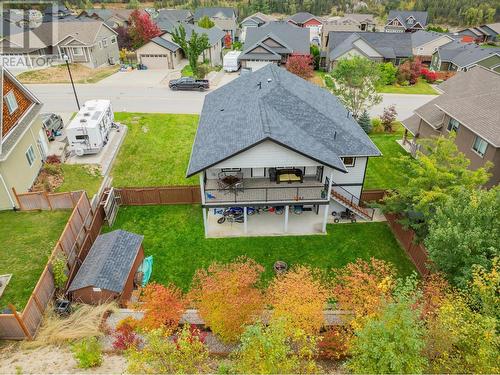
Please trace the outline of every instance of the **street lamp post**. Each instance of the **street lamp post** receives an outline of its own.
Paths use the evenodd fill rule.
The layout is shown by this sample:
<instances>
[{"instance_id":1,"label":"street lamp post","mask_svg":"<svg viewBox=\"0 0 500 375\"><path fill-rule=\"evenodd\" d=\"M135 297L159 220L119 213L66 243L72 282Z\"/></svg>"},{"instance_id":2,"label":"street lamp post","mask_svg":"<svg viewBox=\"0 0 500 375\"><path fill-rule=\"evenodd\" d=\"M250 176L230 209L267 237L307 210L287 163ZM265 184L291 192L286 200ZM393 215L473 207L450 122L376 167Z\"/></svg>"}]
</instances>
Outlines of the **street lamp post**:
<instances>
[{"instance_id":1,"label":"street lamp post","mask_svg":"<svg viewBox=\"0 0 500 375\"><path fill-rule=\"evenodd\" d=\"M72 76L69 64L69 57L65 54L63 57L63 58L66 63L70 79L74 94L78 110L80 110L79 100L78 99L75 87Z\"/></svg>"}]
</instances>

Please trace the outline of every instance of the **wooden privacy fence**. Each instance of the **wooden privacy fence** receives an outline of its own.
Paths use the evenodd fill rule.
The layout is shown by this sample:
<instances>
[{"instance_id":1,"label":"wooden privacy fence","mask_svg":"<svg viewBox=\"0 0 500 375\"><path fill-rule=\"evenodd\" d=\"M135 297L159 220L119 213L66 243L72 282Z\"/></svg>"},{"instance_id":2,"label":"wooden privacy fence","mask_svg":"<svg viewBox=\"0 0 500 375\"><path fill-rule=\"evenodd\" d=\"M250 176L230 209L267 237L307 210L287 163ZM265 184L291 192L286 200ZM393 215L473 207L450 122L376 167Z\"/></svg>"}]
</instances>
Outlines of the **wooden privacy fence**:
<instances>
[{"instance_id":1,"label":"wooden privacy fence","mask_svg":"<svg viewBox=\"0 0 500 375\"><path fill-rule=\"evenodd\" d=\"M44 269L23 311L18 313L13 305L8 305L13 313L5 314L0 314L0 339L12 339L17 340L26 339L33 339L41 323L45 310L55 291L54 280L52 270L52 261L61 251L66 255L70 281L75 274L95 239L99 234L104 218L101 206L94 211L85 192L71 192L71 198L76 198L74 208L62 233L54 248Z\"/></svg>"},{"instance_id":2,"label":"wooden privacy fence","mask_svg":"<svg viewBox=\"0 0 500 375\"><path fill-rule=\"evenodd\" d=\"M430 271L428 266L429 264L428 254L426 248L421 243L415 243L415 232L412 230L406 229L398 222L399 216L395 214L385 214L389 225L394 235L410 258L421 275L424 276L428 275Z\"/></svg>"},{"instance_id":3,"label":"wooden privacy fence","mask_svg":"<svg viewBox=\"0 0 500 375\"><path fill-rule=\"evenodd\" d=\"M18 204L20 210L26 211L33 210L47 210L66 209L70 209L74 207L80 196L81 192L67 192L55 193L39 192L17 193L13 187L13 192Z\"/></svg>"},{"instance_id":4,"label":"wooden privacy fence","mask_svg":"<svg viewBox=\"0 0 500 375\"><path fill-rule=\"evenodd\" d=\"M363 190L360 199L363 202L377 202L381 200L385 195L388 192L385 190Z\"/></svg>"},{"instance_id":5,"label":"wooden privacy fence","mask_svg":"<svg viewBox=\"0 0 500 375\"><path fill-rule=\"evenodd\" d=\"M200 186L187 186L152 187L144 188L117 188L116 191L120 198L120 204L125 205L157 205L180 204L190 204L201 203Z\"/></svg>"}]
</instances>

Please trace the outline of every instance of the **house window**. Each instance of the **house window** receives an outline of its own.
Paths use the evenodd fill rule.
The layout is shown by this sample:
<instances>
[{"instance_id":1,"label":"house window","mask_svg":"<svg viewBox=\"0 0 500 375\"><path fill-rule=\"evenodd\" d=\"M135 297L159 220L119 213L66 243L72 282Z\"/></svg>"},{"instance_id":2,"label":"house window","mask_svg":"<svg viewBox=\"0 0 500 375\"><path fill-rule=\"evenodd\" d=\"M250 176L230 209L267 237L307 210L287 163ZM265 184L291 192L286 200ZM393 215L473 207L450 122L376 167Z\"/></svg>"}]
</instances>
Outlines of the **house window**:
<instances>
[{"instance_id":1,"label":"house window","mask_svg":"<svg viewBox=\"0 0 500 375\"><path fill-rule=\"evenodd\" d=\"M117 40L115 36L112 36L110 40L111 40L111 44L115 44Z\"/></svg>"},{"instance_id":2,"label":"house window","mask_svg":"<svg viewBox=\"0 0 500 375\"><path fill-rule=\"evenodd\" d=\"M454 131L456 132L458 129L460 124L456 119L450 118L449 122L448 123L447 129L449 132Z\"/></svg>"},{"instance_id":3,"label":"house window","mask_svg":"<svg viewBox=\"0 0 500 375\"><path fill-rule=\"evenodd\" d=\"M78 55L80 56L84 54L83 49L82 47L73 47L72 49L73 55Z\"/></svg>"},{"instance_id":4,"label":"house window","mask_svg":"<svg viewBox=\"0 0 500 375\"><path fill-rule=\"evenodd\" d=\"M485 154L488 144L485 140L478 136L477 135L474 141L472 149L478 154L482 157Z\"/></svg>"},{"instance_id":5,"label":"house window","mask_svg":"<svg viewBox=\"0 0 500 375\"><path fill-rule=\"evenodd\" d=\"M221 168L222 172L241 172L241 168L222 168L222 170Z\"/></svg>"},{"instance_id":6,"label":"house window","mask_svg":"<svg viewBox=\"0 0 500 375\"><path fill-rule=\"evenodd\" d=\"M342 160L345 166L348 167L353 167L355 166L355 162L356 158L354 157L343 157Z\"/></svg>"},{"instance_id":7,"label":"house window","mask_svg":"<svg viewBox=\"0 0 500 375\"><path fill-rule=\"evenodd\" d=\"M9 113L10 115L18 109L18 104L14 94L13 90L10 90L4 97L4 99L6 103Z\"/></svg>"},{"instance_id":8,"label":"house window","mask_svg":"<svg viewBox=\"0 0 500 375\"><path fill-rule=\"evenodd\" d=\"M105 37L102 41L104 47L107 47L108 46L108 42L106 38Z\"/></svg>"},{"instance_id":9,"label":"house window","mask_svg":"<svg viewBox=\"0 0 500 375\"><path fill-rule=\"evenodd\" d=\"M32 145L31 144L25 154L28 162L31 167L36 159L36 157Z\"/></svg>"}]
</instances>

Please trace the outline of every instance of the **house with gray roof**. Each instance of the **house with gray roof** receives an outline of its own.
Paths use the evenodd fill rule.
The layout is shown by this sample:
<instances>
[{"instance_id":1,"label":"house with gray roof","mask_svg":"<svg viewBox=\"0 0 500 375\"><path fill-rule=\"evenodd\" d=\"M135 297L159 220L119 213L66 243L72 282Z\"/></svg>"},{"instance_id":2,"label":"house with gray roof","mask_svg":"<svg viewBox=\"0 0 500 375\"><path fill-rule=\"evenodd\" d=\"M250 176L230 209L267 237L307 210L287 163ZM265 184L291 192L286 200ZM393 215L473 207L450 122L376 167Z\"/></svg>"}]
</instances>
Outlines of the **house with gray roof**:
<instances>
[{"instance_id":1,"label":"house with gray roof","mask_svg":"<svg viewBox=\"0 0 500 375\"><path fill-rule=\"evenodd\" d=\"M143 280L135 275L144 258L144 251L142 246L143 236L119 229L108 233L99 235L96 239L74 278L69 285L68 292L74 301L90 304L96 304L108 302L115 300L123 306L129 301L133 291Z\"/></svg>"},{"instance_id":2,"label":"house with gray roof","mask_svg":"<svg viewBox=\"0 0 500 375\"><path fill-rule=\"evenodd\" d=\"M414 32L419 30L423 30L427 26L428 12L426 11L412 11L390 10L388 16L386 24L384 28L385 32L399 33L410 32Z\"/></svg>"},{"instance_id":3,"label":"house with gray roof","mask_svg":"<svg viewBox=\"0 0 500 375\"><path fill-rule=\"evenodd\" d=\"M288 22L299 27L306 28L309 32L310 41L316 41L319 45L322 28L324 21L324 19L307 12L299 12L289 17L287 21Z\"/></svg>"},{"instance_id":4,"label":"house with gray roof","mask_svg":"<svg viewBox=\"0 0 500 375\"><path fill-rule=\"evenodd\" d=\"M458 31L454 34L461 37L463 41L474 42L476 43L493 42L498 40L498 36L500 33L500 22L498 23L484 24L479 26L473 27L469 27Z\"/></svg>"},{"instance_id":5,"label":"house with gray roof","mask_svg":"<svg viewBox=\"0 0 500 375\"><path fill-rule=\"evenodd\" d=\"M187 172L187 177L199 175L206 236L230 235L297 234L325 233L328 216L333 212L339 213L347 208L363 219L371 220L371 213L361 207L360 199L368 158L382 155L378 149L339 100L329 92L273 64L269 64L257 71L240 77L210 93L206 96L200 118ZM244 225L217 224L224 209L231 206L243 206ZM284 213L266 219L266 215L255 215L247 217L246 211L253 212L261 206L271 207L270 212ZM259 223L268 220L264 226Z\"/></svg>"},{"instance_id":6,"label":"house with gray roof","mask_svg":"<svg viewBox=\"0 0 500 375\"><path fill-rule=\"evenodd\" d=\"M330 32L328 36L327 44L326 48L327 52L326 61L326 65L330 71L339 59L355 56L362 56L377 62L391 62L397 66L412 55L412 43L411 34L407 33L400 34L380 32Z\"/></svg>"},{"instance_id":7,"label":"house with gray roof","mask_svg":"<svg viewBox=\"0 0 500 375\"><path fill-rule=\"evenodd\" d=\"M195 31L198 35L206 34L209 41L210 47L204 51L200 57L200 61L208 60L211 66L222 65L222 55L224 32L215 26L209 29L202 28L196 25L184 22L178 22L159 16L155 21L163 33L136 50L137 57L139 61L150 69L173 69L177 67L185 57L185 53L178 44L173 41L173 32L181 26L185 29L187 41Z\"/></svg>"},{"instance_id":8,"label":"house with gray roof","mask_svg":"<svg viewBox=\"0 0 500 375\"><path fill-rule=\"evenodd\" d=\"M81 11L77 18L82 18L87 17L95 19L100 20L105 23L109 26L114 29L123 26L129 26L129 18L133 10L131 9L114 9L89 8Z\"/></svg>"},{"instance_id":9,"label":"house with gray roof","mask_svg":"<svg viewBox=\"0 0 500 375\"><path fill-rule=\"evenodd\" d=\"M259 12L257 12L245 18L240 24L241 28L240 40L245 43L246 33L248 28L260 27L270 22L278 20L276 17Z\"/></svg>"},{"instance_id":10,"label":"house with gray roof","mask_svg":"<svg viewBox=\"0 0 500 375\"><path fill-rule=\"evenodd\" d=\"M206 16L214 22L215 26L223 30L225 34L229 34L231 36L231 40L234 41L239 39L237 16L237 12L234 8L226 7L200 7L195 10L194 15L194 22L196 23L202 18Z\"/></svg>"},{"instance_id":11,"label":"house with gray roof","mask_svg":"<svg viewBox=\"0 0 500 375\"><path fill-rule=\"evenodd\" d=\"M492 176L487 186L500 184L500 113L498 105L500 101L500 74L481 66L477 66L465 72L459 72L453 77L442 83L438 87L443 94L415 110L413 115L402 122L405 129L403 144L408 146L413 155L418 149L420 139L441 136L446 136L451 133L455 133L455 142L459 150L465 154L470 161L470 169L476 169L482 167L489 161L493 162ZM408 134L413 135L410 141Z\"/></svg>"},{"instance_id":12,"label":"house with gray roof","mask_svg":"<svg viewBox=\"0 0 500 375\"><path fill-rule=\"evenodd\" d=\"M411 34L412 50L414 57L419 57L422 62L431 62L432 56L436 51L440 47L455 40L449 35L444 33L440 33L432 31L419 30Z\"/></svg>"},{"instance_id":13,"label":"house with gray roof","mask_svg":"<svg viewBox=\"0 0 500 375\"><path fill-rule=\"evenodd\" d=\"M500 72L500 48L488 48L482 47L473 43L463 43L459 41L453 41L438 48L433 54L430 66L434 71L465 71L477 65L478 65Z\"/></svg>"},{"instance_id":14,"label":"house with gray roof","mask_svg":"<svg viewBox=\"0 0 500 375\"><path fill-rule=\"evenodd\" d=\"M291 54L310 55L310 50L309 33L307 29L299 27L284 21L274 21L257 28L251 28L247 30L244 51L240 54L239 59L242 67L256 70L270 63L273 63L278 65L285 64L288 58Z\"/></svg>"}]
</instances>

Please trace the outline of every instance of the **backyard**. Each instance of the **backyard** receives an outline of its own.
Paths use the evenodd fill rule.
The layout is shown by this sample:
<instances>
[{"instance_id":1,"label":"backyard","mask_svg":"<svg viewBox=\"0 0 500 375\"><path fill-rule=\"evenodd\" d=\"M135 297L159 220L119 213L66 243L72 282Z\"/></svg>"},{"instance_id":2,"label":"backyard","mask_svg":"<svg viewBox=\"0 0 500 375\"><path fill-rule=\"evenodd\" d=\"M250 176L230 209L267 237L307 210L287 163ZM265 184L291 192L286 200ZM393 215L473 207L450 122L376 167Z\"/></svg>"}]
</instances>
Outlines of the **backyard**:
<instances>
[{"instance_id":1,"label":"backyard","mask_svg":"<svg viewBox=\"0 0 500 375\"><path fill-rule=\"evenodd\" d=\"M100 186L102 179L99 172L87 165L67 164L61 164L61 167L64 178L63 182L56 190L56 192L65 192L70 191L85 190L90 199L97 192Z\"/></svg>"},{"instance_id":2,"label":"backyard","mask_svg":"<svg viewBox=\"0 0 500 375\"><path fill-rule=\"evenodd\" d=\"M195 134L198 119L198 115L152 114L128 113L115 113L117 120L129 126L129 131L117 157L112 172L114 187L140 187L174 185L195 185L199 182L197 177L186 179L185 175ZM365 184L365 189L380 189L393 188L398 187L402 180L398 171L394 166L394 160L406 152L395 142L402 137L402 131L400 127L396 132L389 134L373 132L370 136L385 156L370 159Z\"/></svg>"},{"instance_id":3,"label":"backyard","mask_svg":"<svg viewBox=\"0 0 500 375\"><path fill-rule=\"evenodd\" d=\"M28 212L20 212L6 211L0 212L0 238L2 245L0 252L0 274L12 274L12 278L0 300L0 311L7 307L7 303L12 303L19 309L23 308L32 292L47 262L48 258L61 234L70 214L70 210L62 210L58 211Z\"/></svg>"},{"instance_id":4,"label":"backyard","mask_svg":"<svg viewBox=\"0 0 500 375\"><path fill-rule=\"evenodd\" d=\"M337 224L328 226L328 235L304 236L205 239L201 209L199 205L176 205L172 206L122 206L112 230L122 229L146 236L143 244L146 255L153 255L154 261L152 279L161 283L173 283L187 291L194 273L199 268L206 267L215 261L228 262L242 255L252 258L265 267L265 280L269 280L273 275L272 267L275 261L282 260L290 265L299 264L306 264L323 269L328 269L340 267L359 258L366 259L373 257L392 262L397 268L401 275L407 275L415 269L395 239L386 223ZM105 231L111 230L106 227Z\"/></svg>"}]
</instances>

